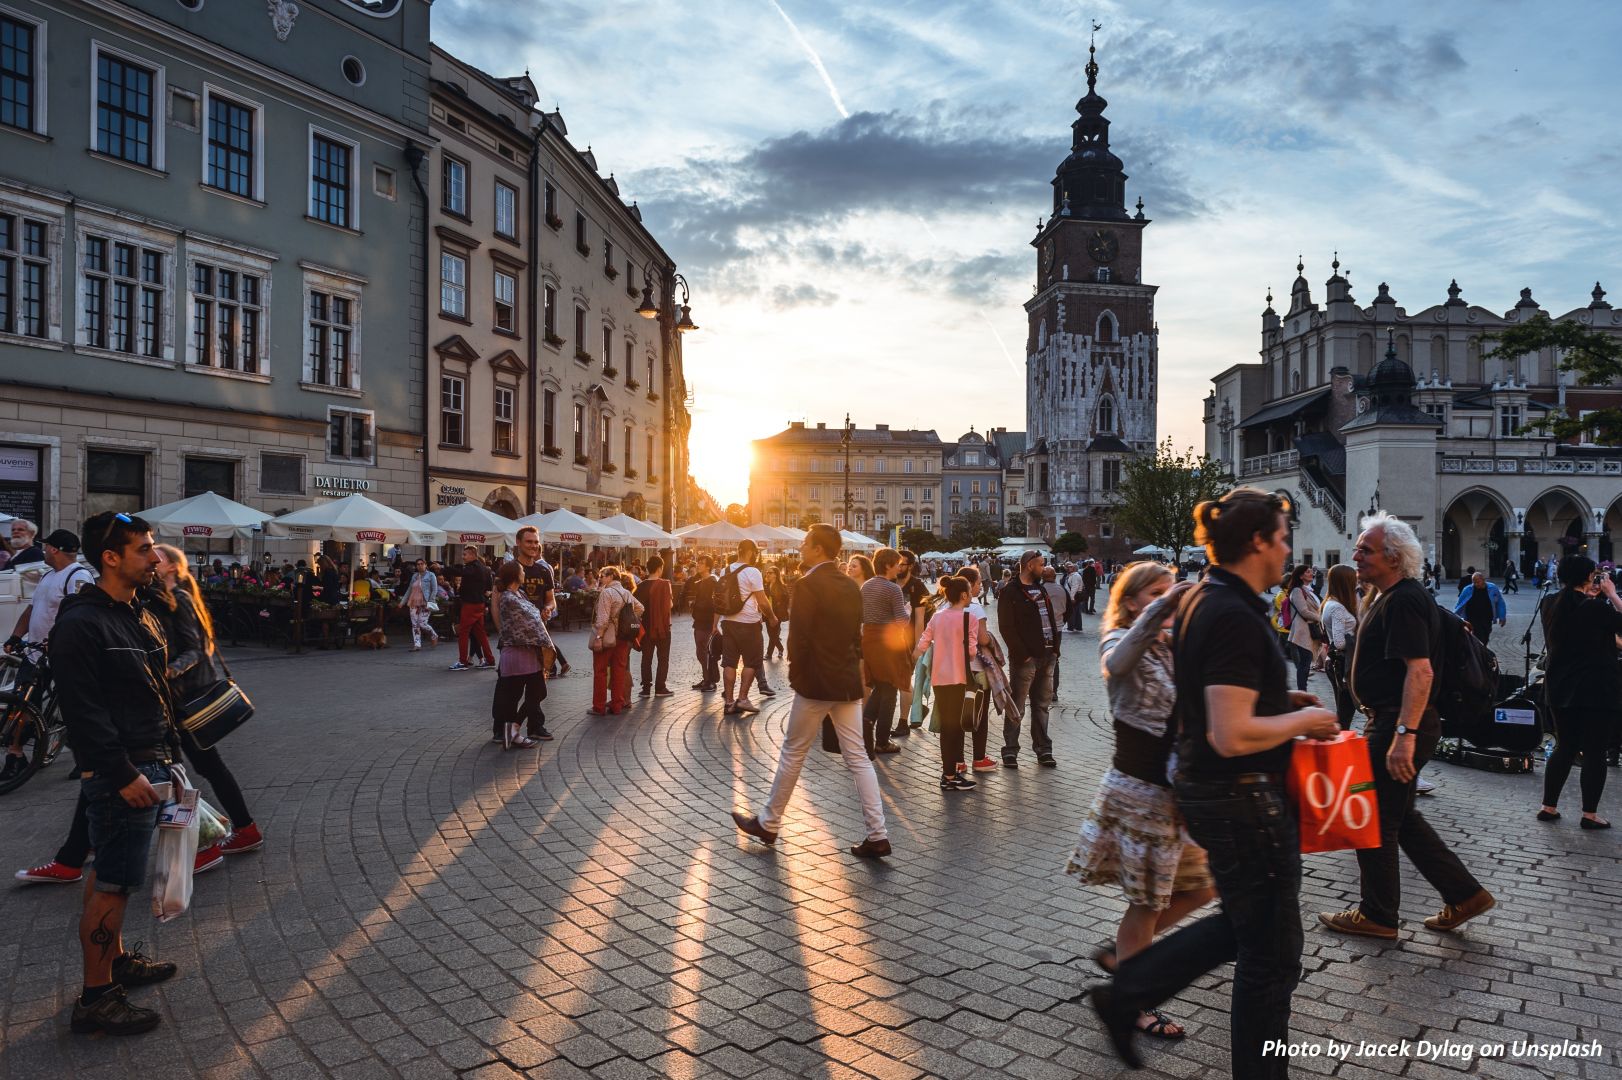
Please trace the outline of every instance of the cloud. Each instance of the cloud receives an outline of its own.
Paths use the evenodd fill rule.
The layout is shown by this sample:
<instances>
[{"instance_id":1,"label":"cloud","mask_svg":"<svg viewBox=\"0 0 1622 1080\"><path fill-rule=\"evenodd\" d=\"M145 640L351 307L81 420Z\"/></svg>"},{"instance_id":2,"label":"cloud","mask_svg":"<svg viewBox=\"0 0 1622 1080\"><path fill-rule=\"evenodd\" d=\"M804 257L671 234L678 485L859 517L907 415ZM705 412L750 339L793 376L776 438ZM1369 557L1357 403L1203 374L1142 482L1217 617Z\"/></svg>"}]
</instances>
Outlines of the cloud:
<instances>
[{"instance_id":1,"label":"cloud","mask_svg":"<svg viewBox=\"0 0 1622 1080\"><path fill-rule=\"evenodd\" d=\"M837 302L840 298L838 294L817 287L808 283L802 283L794 286L779 284L772 290L768 302L773 309L781 311L804 306L829 306Z\"/></svg>"}]
</instances>

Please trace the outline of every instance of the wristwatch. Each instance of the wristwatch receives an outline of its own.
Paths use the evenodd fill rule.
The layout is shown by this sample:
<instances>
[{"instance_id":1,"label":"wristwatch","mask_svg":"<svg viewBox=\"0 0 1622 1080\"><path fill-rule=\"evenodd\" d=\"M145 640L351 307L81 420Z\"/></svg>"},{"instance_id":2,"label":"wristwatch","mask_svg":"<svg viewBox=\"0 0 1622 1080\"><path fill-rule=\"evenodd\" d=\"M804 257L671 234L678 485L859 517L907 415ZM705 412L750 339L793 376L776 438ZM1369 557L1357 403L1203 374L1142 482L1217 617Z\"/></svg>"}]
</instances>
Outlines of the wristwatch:
<instances>
[{"instance_id":1,"label":"wristwatch","mask_svg":"<svg viewBox=\"0 0 1622 1080\"><path fill-rule=\"evenodd\" d=\"M1419 733L1417 728L1410 727L1400 722L1396 727L1395 731L1398 736L1409 735L1416 735Z\"/></svg>"}]
</instances>

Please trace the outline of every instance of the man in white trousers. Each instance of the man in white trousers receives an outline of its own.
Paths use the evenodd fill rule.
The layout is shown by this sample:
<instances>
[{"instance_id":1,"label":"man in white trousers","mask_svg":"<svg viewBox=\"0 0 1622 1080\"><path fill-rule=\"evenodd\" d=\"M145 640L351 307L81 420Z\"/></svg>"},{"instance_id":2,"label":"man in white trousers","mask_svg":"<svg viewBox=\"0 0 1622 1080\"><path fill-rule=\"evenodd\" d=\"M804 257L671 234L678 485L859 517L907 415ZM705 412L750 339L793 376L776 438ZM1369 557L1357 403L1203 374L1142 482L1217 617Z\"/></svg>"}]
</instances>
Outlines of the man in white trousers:
<instances>
[{"instance_id":1,"label":"man in white trousers","mask_svg":"<svg viewBox=\"0 0 1622 1080\"><path fill-rule=\"evenodd\" d=\"M790 668L789 683L795 694L774 780L763 818L735 811L731 815L739 830L769 845L776 842L783 815L796 786L806 755L819 739L824 718L831 718L843 757L861 800L868 836L848 849L857 857L882 858L891 853L876 770L863 745L861 713L862 685L860 667L862 601L859 587L834 564L842 544L837 528L820 522L809 529L800 549L802 574L794 586L790 609L793 613L787 649Z\"/></svg>"}]
</instances>

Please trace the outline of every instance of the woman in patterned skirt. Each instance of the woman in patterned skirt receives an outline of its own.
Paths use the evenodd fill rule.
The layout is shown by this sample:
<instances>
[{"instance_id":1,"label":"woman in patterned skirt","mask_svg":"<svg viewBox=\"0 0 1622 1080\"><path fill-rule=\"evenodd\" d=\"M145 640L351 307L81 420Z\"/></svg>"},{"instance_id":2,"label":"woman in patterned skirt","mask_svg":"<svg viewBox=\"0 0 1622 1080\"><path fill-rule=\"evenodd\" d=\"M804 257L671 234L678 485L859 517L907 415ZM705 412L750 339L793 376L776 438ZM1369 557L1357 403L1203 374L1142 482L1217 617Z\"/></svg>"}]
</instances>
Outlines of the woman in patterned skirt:
<instances>
[{"instance_id":1,"label":"woman in patterned skirt","mask_svg":"<svg viewBox=\"0 0 1622 1080\"><path fill-rule=\"evenodd\" d=\"M1173 583L1172 571L1158 563L1137 562L1115 576L1104 620L1099 652L1117 739L1113 762L1082 825L1078 845L1065 869L1088 885L1119 884L1129 905L1117 931L1115 945L1100 947L1093 960L1111 974L1117 963L1147 948L1157 935L1206 903L1215 895L1204 852L1188 838L1177 810L1169 777L1175 730L1171 723L1175 694L1168 631L1180 596L1193 582ZM1140 1015L1138 1026L1147 1036L1182 1039L1185 1029L1155 1010Z\"/></svg>"}]
</instances>

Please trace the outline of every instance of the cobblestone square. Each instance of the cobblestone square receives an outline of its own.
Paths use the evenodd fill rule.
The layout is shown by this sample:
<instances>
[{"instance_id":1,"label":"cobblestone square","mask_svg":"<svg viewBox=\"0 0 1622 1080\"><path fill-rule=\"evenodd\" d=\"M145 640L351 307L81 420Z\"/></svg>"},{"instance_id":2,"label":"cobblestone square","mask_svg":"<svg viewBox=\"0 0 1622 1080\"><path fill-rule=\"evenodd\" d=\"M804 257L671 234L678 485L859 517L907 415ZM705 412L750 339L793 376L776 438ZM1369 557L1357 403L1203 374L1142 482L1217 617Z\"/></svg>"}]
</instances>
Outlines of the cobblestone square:
<instances>
[{"instance_id":1,"label":"cobblestone square","mask_svg":"<svg viewBox=\"0 0 1622 1080\"><path fill-rule=\"evenodd\" d=\"M156 1033L121 1041L70 1036L66 1013L79 985L76 888L6 887L0 894L0 1070L8 1077L410 1077L1111 1077L1120 1071L1079 992L1096 978L1086 957L1112 933L1123 906L1108 890L1080 888L1061 870L1110 753L1110 727L1096 666L1097 619L1066 639L1055 731L1058 768L987 773L977 791L942 796L933 737L916 732L879 765L895 855L879 864L854 860L843 849L863 835L859 807L839 759L814 751L776 848L739 836L726 812L764 803L790 699L784 663L768 666L777 694L751 722L721 717L719 696L686 691L696 673L686 618L677 620L673 699L640 699L620 718L587 717L590 657L580 633L558 638L576 671L552 685L546 711L557 741L510 753L488 742L492 674L447 672L455 648L285 655L238 649L230 658L260 713L224 746L269 842L198 879L193 911L167 926L152 923L144 891L131 905L127 939L182 967L174 981L134 993L165 1014ZM1622 886L1614 835L1534 822L1540 778L1430 766L1438 791L1422 808L1500 902L1458 936L1430 933L1419 924L1440 902L1406 866L1403 931L1395 946L1330 936L1311 917L1356 898L1356 867L1349 852L1305 857L1306 976L1295 998L1295 1036L1313 1046L1351 1042L1349 1058L1301 1057L1301 1076L1622 1076L1622 969L1617 912ZM1225 1076L1230 969L1219 969L1165 1008L1191 1032L1180 1044L1143 1041L1150 1077ZM0 803L0 864L9 870L48 860L66 829L76 793L63 761ZM1375 1057L1355 1044L1402 1041L1469 1046L1599 1040L1599 1059ZM1512 633L1532 607L1525 591L1512 598Z\"/></svg>"}]
</instances>

